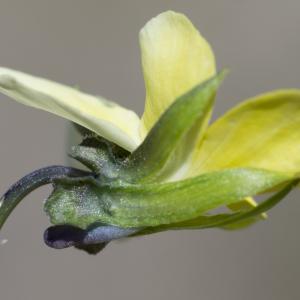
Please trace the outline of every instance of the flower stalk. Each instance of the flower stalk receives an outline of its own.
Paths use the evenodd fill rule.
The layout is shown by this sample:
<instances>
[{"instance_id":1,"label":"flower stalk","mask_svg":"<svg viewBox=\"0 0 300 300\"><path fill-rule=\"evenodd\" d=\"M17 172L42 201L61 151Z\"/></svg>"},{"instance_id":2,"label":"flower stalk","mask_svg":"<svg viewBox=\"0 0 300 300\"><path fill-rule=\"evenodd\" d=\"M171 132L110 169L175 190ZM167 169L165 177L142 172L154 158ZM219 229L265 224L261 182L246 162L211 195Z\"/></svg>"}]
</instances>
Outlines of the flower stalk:
<instances>
[{"instance_id":1,"label":"flower stalk","mask_svg":"<svg viewBox=\"0 0 300 300\"><path fill-rule=\"evenodd\" d=\"M23 199L30 193L41 186L46 185L52 183L58 179L66 179L70 180L73 178L78 178L87 176L91 176L90 173L81 170L68 167L58 166L50 166L35 171L29 174L22 178L9 188L9 190L1 197L0 202L0 230L8 217L13 210L19 203Z\"/></svg>"}]
</instances>

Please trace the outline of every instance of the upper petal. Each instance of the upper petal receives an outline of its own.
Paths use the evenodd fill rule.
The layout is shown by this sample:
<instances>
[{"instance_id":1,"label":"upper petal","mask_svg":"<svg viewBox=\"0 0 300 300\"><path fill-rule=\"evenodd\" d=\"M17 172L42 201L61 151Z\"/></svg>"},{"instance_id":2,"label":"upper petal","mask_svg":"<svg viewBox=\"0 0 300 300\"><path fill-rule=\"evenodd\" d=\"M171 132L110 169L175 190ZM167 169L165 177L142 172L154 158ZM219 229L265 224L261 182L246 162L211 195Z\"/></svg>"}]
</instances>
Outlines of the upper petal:
<instances>
[{"instance_id":1,"label":"upper petal","mask_svg":"<svg viewBox=\"0 0 300 300\"><path fill-rule=\"evenodd\" d=\"M0 68L0 92L10 97L23 104L50 112L65 118L83 126L111 141L131 151L140 143L139 132L138 132L140 121L138 117L134 112L102 98L89 95L81 92L76 89L44 79L36 77L17 71L5 68Z\"/></svg>"},{"instance_id":2,"label":"upper petal","mask_svg":"<svg viewBox=\"0 0 300 300\"><path fill-rule=\"evenodd\" d=\"M188 18L181 14L169 11L159 15L148 22L140 33L140 42L142 61L146 92L146 97L145 110L142 119L142 126L141 131L142 135L146 134L164 111L174 100L201 82L211 77L215 74L215 62L213 53L210 46L195 28Z\"/></svg>"},{"instance_id":3,"label":"upper petal","mask_svg":"<svg viewBox=\"0 0 300 300\"><path fill-rule=\"evenodd\" d=\"M213 124L208 130L202 144L200 145L195 154L189 175L192 176L200 173L219 169L230 168L239 166L261 168L276 171L283 171L295 173L299 173L300 169L300 90L282 90L264 94L244 102L235 108L231 110Z\"/></svg>"}]
</instances>

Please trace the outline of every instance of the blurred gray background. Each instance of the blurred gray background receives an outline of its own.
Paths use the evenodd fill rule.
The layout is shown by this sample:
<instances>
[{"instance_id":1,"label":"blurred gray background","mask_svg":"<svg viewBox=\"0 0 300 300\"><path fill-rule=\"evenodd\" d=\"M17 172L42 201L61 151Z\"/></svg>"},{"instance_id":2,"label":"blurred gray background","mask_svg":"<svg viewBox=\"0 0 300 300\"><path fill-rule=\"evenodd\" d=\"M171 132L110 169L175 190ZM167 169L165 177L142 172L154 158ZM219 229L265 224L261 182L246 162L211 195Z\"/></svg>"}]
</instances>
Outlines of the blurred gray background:
<instances>
[{"instance_id":1,"label":"blurred gray background","mask_svg":"<svg viewBox=\"0 0 300 300\"><path fill-rule=\"evenodd\" d=\"M165 10L170 9L185 13L211 43L215 51L219 68L229 67L231 72L221 90L215 112L215 117L243 99L261 92L283 87L300 87L300 0L254 0L250 1L232 0L173 1L57 0L0 0L0 65L10 67L72 85L79 85L83 90L102 95L141 113L143 108L144 94L138 43L138 31L150 18ZM267 221L241 232L226 232L215 230L188 232L172 232L113 243L96 258L72 249L58 251L48 248L43 244L42 233L49 223L42 210L42 203L49 193L51 187L45 187L32 194L16 209L0 234L0 239L8 239L7 243L0 246L0 297L4 300L62 299L66 300L89 299L131 299L202 299L207 300L300 299L299 279L300 275L299 192L295 192L271 212ZM0 134L1 138L0 157L0 191L4 192L8 186L33 169L52 164L66 164L67 122L55 116L25 107L0 96Z\"/></svg>"}]
</instances>

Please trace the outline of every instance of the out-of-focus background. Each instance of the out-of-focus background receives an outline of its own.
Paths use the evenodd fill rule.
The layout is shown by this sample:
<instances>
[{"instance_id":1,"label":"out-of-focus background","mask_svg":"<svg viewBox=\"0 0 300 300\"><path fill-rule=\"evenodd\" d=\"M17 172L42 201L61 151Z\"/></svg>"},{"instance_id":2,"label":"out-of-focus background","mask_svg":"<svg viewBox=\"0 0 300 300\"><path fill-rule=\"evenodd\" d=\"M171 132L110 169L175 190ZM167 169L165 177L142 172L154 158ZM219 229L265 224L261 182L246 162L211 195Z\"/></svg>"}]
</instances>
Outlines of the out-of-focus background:
<instances>
[{"instance_id":1,"label":"out-of-focus background","mask_svg":"<svg viewBox=\"0 0 300 300\"><path fill-rule=\"evenodd\" d=\"M170 9L185 13L210 42L215 50L219 68L229 67L231 72L221 90L215 112L215 118L241 100L262 92L283 87L300 87L300 2L296 0L261 0L243 1L227 0L175 1L57 0L0 0L0 65L10 67L72 85L77 85L87 92L104 96L141 113L143 109L144 91L140 62L138 39L139 29L151 18L163 11ZM299 235L300 219L299 192L294 192L269 214L269 219L243 231L237 232L226 232L215 230L187 232L172 232L111 243L100 255L94 257L72 249L57 251L46 247L42 240L43 231L49 224L42 210L44 200L50 192L50 187L45 187L32 194L16 209L0 234L2 241L0 247L0 297L4 300L103 299L107 300L116 299L171 299L238 300L269 299L276 300L300 298L299 282L300 274L300 239ZM7 187L28 172L46 165L66 163L67 122L55 116L20 105L0 95L0 191L4 192Z\"/></svg>"}]
</instances>

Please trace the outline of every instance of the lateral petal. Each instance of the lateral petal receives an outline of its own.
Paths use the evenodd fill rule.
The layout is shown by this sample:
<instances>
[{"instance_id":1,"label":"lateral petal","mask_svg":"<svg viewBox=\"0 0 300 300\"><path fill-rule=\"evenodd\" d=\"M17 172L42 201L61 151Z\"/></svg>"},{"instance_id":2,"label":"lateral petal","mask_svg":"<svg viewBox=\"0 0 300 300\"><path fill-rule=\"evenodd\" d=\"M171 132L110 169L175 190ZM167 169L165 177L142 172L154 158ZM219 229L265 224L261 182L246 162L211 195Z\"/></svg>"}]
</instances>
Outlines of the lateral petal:
<instances>
[{"instance_id":1,"label":"lateral petal","mask_svg":"<svg viewBox=\"0 0 300 300\"><path fill-rule=\"evenodd\" d=\"M138 131L140 123L139 117L133 112L103 98L89 95L67 86L44 79L36 77L17 71L5 68L0 68L0 92L23 104L50 112L57 115L72 121L83 126L130 151L134 150L140 142L139 132Z\"/></svg>"},{"instance_id":2,"label":"lateral petal","mask_svg":"<svg viewBox=\"0 0 300 300\"><path fill-rule=\"evenodd\" d=\"M258 96L242 103L228 112L213 124L208 130L202 142L195 153L188 176L194 176L201 173L216 170L237 167L244 167L261 168L274 171L296 173L300 173L300 90L279 90Z\"/></svg>"}]
</instances>

